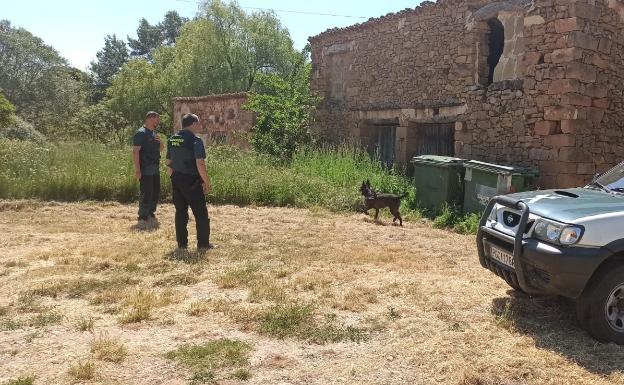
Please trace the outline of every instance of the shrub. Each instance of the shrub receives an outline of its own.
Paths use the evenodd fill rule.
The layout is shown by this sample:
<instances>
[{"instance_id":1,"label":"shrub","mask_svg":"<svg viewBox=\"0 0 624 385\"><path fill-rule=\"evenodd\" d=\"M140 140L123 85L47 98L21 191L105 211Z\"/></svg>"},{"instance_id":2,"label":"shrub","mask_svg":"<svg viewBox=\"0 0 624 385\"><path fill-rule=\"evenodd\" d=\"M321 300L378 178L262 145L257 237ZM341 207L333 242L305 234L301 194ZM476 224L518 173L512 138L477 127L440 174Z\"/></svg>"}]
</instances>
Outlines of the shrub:
<instances>
[{"instance_id":1,"label":"shrub","mask_svg":"<svg viewBox=\"0 0 624 385\"><path fill-rule=\"evenodd\" d=\"M86 331L93 332L94 328L94 319L91 317L85 318L87 317L81 317L76 324L76 327L79 331L86 332Z\"/></svg>"},{"instance_id":2,"label":"shrub","mask_svg":"<svg viewBox=\"0 0 624 385\"><path fill-rule=\"evenodd\" d=\"M15 117L15 113L16 109L0 91L0 128L6 127L13 123Z\"/></svg>"},{"instance_id":3,"label":"shrub","mask_svg":"<svg viewBox=\"0 0 624 385\"><path fill-rule=\"evenodd\" d=\"M28 122L18 117L14 117L16 118L6 126L4 128L0 128L0 138L4 138L25 141L43 142L45 140L45 136L34 128L34 126Z\"/></svg>"},{"instance_id":4,"label":"shrub","mask_svg":"<svg viewBox=\"0 0 624 385\"><path fill-rule=\"evenodd\" d=\"M468 214L463 217L454 225L453 230L461 234L476 234L478 230L480 220L480 216L477 214Z\"/></svg>"},{"instance_id":5,"label":"shrub","mask_svg":"<svg viewBox=\"0 0 624 385\"><path fill-rule=\"evenodd\" d=\"M131 124L121 114L114 112L110 105L109 101L105 100L97 104L84 108L72 119L67 130L56 135L60 137L68 134L72 134L72 139L79 138L93 142L108 144L112 143L121 144L128 142L132 132Z\"/></svg>"},{"instance_id":6,"label":"shrub","mask_svg":"<svg viewBox=\"0 0 624 385\"><path fill-rule=\"evenodd\" d=\"M84 362L80 361L70 367L68 374L74 378L79 381L88 381L94 379L96 373L95 364L89 361Z\"/></svg>"},{"instance_id":7,"label":"shrub","mask_svg":"<svg viewBox=\"0 0 624 385\"><path fill-rule=\"evenodd\" d=\"M461 234L476 234L477 232L480 219L480 215L476 214L471 214L461 215L454 207L444 206L441 212L434 220L433 224L435 228L444 229L452 229Z\"/></svg>"},{"instance_id":8,"label":"shrub","mask_svg":"<svg viewBox=\"0 0 624 385\"><path fill-rule=\"evenodd\" d=\"M291 76L287 79L274 74L260 74L256 86L259 92L252 94L246 107L257 114L256 123L253 128L254 134L251 138L251 144L256 151L282 159L290 159L300 146L308 144L311 139L308 130L311 120L312 112L319 100L312 92L310 88L311 64L306 63L307 51L304 51Z\"/></svg>"},{"instance_id":9,"label":"shrub","mask_svg":"<svg viewBox=\"0 0 624 385\"><path fill-rule=\"evenodd\" d=\"M128 354L127 349L123 343L118 339L105 336L101 336L92 342L91 347L91 352L95 357L97 359L109 362L118 363L122 362Z\"/></svg>"}]
</instances>

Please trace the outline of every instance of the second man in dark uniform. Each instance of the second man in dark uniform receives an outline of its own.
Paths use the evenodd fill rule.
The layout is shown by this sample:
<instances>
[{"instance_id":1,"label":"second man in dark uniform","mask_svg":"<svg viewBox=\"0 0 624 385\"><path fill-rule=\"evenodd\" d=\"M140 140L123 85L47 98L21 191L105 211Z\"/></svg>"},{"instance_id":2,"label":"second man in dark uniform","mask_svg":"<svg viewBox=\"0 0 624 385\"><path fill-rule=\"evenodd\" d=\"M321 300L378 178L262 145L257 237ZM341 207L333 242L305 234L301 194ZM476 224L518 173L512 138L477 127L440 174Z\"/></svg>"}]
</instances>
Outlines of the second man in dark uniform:
<instances>
[{"instance_id":1,"label":"second man in dark uniform","mask_svg":"<svg viewBox=\"0 0 624 385\"><path fill-rule=\"evenodd\" d=\"M133 141L133 158L135 177L140 183L140 195L138 217L138 228L145 230L159 226L155 215L160 194L160 154L163 148L163 144L156 130L160 122L160 117L158 113L151 111L146 116L143 127L138 130L134 136Z\"/></svg>"},{"instance_id":2,"label":"second man in dark uniform","mask_svg":"<svg viewBox=\"0 0 624 385\"><path fill-rule=\"evenodd\" d=\"M190 207L195 218L197 234L197 246L199 250L206 250L214 247L210 242L210 221L206 205L205 195L212 190L205 163L206 153L202 140L195 135L200 130L199 119L195 114L186 114L182 120L182 130L169 138L167 145L167 164L171 176L173 197L173 201L175 208L175 228L178 247L184 249L188 248L188 236L187 225L189 220L188 209Z\"/></svg>"}]
</instances>

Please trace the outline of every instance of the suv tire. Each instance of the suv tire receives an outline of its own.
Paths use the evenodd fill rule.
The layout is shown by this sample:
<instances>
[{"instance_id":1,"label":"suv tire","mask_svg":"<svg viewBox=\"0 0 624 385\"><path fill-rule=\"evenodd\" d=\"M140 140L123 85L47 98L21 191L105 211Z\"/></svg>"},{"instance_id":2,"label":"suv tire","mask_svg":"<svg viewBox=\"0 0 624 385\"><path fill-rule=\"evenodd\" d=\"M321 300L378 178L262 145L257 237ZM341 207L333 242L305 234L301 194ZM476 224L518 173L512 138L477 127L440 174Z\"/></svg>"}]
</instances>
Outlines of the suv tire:
<instances>
[{"instance_id":1,"label":"suv tire","mask_svg":"<svg viewBox=\"0 0 624 385\"><path fill-rule=\"evenodd\" d=\"M503 274L503 278L508 285L513 289L518 292L525 294L526 294L517 283L511 275L512 273L505 271L504 270Z\"/></svg>"},{"instance_id":2,"label":"suv tire","mask_svg":"<svg viewBox=\"0 0 624 385\"><path fill-rule=\"evenodd\" d=\"M604 269L600 269L592 279L577 303L577 315L580 325L593 337L597 340L603 342L613 342L620 345L624 345L624 265L617 265Z\"/></svg>"}]
</instances>

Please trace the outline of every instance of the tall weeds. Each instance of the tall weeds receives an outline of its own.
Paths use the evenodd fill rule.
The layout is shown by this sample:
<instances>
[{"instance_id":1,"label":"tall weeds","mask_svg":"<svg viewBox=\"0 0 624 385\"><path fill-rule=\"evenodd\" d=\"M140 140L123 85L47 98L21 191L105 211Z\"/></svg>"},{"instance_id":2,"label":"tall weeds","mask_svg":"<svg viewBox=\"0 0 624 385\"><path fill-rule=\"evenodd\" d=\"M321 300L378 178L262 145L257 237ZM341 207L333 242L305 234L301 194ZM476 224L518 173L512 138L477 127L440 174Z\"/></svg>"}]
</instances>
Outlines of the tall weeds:
<instances>
[{"instance_id":1,"label":"tall weeds","mask_svg":"<svg viewBox=\"0 0 624 385\"><path fill-rule=\"evenodd\" d=\"M336 211L352 211L358 209L360 200L359 186L363 180L369 179L375 188L382 191L409 195L404 201L404 210L415 209L415 194L410 180L394 169L385 169L380 163L373 160L364 152L353 147L338 147L306 148L296 153L291 162L283 163L269 157L228 147L209 148L207 161L209 174L212 178L213 190L209 197L209 202L224 204L306 207L322 207ZM1 139L0 147L0 198L29 198L60 201L105 200L127 202L135 200L138 195L138 184L133 178L130 148L111 147L90 143L39 144ZM163 166L161 174L162 182L162 194L165 200L170 196L171 186Z\"/></svg>"}]
</instances>

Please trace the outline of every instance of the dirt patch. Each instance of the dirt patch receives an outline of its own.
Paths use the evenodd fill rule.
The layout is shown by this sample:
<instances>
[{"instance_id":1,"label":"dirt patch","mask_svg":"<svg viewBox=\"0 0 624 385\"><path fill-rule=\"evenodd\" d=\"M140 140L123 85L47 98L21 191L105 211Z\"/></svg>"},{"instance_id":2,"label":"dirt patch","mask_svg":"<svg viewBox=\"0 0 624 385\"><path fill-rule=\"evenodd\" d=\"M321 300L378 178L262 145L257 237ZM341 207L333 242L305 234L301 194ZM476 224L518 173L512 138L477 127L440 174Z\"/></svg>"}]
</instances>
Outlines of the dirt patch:
<instances>
[{"instance_id":1,"label":"dirt patch","mask_svg":"<svg viewBox=\"0 0 624 385\"><path fill-rule=\"evenodd\" d=\"M478 266L473 237L433 229L427 222L406 223L404 228L374 225L362 215L345 216L304 210L216 206L210 209L217 249L206 254L174 252L173 208L166 204L158 211L162 227L150 233L131 231L136 207L116 204L50 204L22 201L0 203L0 383L36 375L35 384L69 384L78 381L100 384L184 384L213 381L228 384L624 384L624 348L598 344L581 331L574 318L573 303L555 298L530 299L513 293L503 282ZM224 339L249 346L248 360L242 369L194 372L191 366L169 357L183 346L208 346ZM302 312L278 312L274 309L306 309ZM107 338L115 344L102 344L102 335Z\"/></svg>"}]
</instances>

